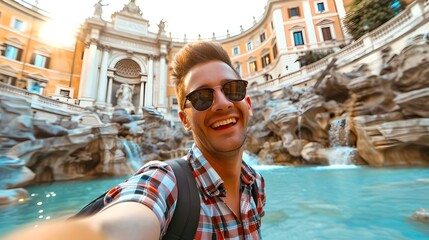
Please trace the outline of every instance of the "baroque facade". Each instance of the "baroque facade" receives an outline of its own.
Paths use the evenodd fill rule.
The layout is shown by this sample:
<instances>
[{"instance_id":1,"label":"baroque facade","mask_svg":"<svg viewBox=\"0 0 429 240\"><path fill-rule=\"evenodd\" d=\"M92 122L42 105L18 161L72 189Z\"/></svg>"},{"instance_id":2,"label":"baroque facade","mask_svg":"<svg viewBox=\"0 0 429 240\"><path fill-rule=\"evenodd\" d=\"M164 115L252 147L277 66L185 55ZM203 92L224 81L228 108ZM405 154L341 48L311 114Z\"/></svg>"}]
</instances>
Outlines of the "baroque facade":
<instances>
[{"instance_id":1,"label":"baroque facade","mask_svg":"<svg viewBox=\"0 0 429 240\"><path fill-rule=\"evenodd\" d=\"M173 85L169 82L168 65L182 46L189 40L184 39L180 40L174 39L166 33L164 22L158 23L158 32L149 31L149 21L142 17L144 9L140 9L135 0L129 0L122 9L114 13L108 22L101 18L103 6L100 1L94 5L94 14L83 23L76 35L77 40L75 46L52 46L44 42L39 36L40 29L50 20L46 13L34 6L26 5L24 1L0 0L0 19L1 27L0 41L1 45L0 68L0 78L1 82L54 98L83 106L96 106L110 110L119 105L126 108L131 112L140 113L143 106L153 107L170 116L177 116L178 107ZM254 86L290 73L299 69L300 65L297 59L308 51L335 50L348 41L342 23L347 7L352 0L306 0L302 1L278 0L268 0L263 15L248 29L243 29L238 33L212 39L219 41L229 53L237 71Z\"/></svg>"}]
</instances>

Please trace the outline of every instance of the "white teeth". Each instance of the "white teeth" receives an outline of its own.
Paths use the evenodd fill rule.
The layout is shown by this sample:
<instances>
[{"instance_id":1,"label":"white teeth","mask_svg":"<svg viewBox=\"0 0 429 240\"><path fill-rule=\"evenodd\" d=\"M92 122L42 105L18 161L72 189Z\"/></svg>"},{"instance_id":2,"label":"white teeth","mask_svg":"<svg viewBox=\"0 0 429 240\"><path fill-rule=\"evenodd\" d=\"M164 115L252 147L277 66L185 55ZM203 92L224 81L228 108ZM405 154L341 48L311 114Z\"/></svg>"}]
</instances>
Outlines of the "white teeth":
<instances>
[{"instance_id":1,"label":"white teeth","mask_svg":"<svg viewBox=\"0 0 429 240\"><path fill-rule=\"evenodd\" d=\"M233 123L233 124L236 123L236 119L235 118L232 118L224 120L214 123L211 127L213 128L217 128L221 126Z\"/></svg>"}]
</instances>

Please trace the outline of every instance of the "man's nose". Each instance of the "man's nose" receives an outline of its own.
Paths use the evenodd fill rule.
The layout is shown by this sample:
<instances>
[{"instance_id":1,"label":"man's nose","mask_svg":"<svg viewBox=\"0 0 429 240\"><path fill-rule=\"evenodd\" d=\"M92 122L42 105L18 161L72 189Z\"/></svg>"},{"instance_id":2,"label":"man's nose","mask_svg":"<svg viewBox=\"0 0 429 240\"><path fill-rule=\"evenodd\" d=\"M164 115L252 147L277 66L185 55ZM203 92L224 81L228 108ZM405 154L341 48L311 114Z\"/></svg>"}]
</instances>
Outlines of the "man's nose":
<instances>
[{"instance_id":1,"label":"man's nose","mask_svg":"<svg viewBox=\"0 0 429 240\"><path fill-rule=\"evenodd\" d=\"M222 91L221 88L216 88L213 93L214 95L212 110L213 111L218 111L227 109L233 106L233 103L230 101L228 99Z\"/></svg>"}]
</instances>

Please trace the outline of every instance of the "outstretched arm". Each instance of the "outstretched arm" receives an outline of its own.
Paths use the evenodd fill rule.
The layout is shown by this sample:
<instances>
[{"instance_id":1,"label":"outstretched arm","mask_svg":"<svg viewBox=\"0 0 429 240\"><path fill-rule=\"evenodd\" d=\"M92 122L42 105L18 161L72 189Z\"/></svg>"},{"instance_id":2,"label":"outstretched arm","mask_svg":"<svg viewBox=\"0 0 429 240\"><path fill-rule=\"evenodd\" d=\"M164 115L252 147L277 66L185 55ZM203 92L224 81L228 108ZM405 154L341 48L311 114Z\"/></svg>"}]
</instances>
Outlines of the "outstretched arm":
<instances>
[{"instance_id":1,"label":"outstretched arm","mask_svg":"<svg viewBox=\"0 0 429 240\"><path fill-rule=\"evenodd\" d=\"M142 204L134 202L123 202L110 207L100 212L93 216L76 220L64 222L60 221L39 226L38 228L29 228L18 230L10 235L6 236L5 240L20 240L24 239L45 240L72 240L76 239L87 240L118 240L127 239L134 240L141 239L158 240L160 236L160 224L157 217L151 209Z\"/></svg>"}]
</instances>

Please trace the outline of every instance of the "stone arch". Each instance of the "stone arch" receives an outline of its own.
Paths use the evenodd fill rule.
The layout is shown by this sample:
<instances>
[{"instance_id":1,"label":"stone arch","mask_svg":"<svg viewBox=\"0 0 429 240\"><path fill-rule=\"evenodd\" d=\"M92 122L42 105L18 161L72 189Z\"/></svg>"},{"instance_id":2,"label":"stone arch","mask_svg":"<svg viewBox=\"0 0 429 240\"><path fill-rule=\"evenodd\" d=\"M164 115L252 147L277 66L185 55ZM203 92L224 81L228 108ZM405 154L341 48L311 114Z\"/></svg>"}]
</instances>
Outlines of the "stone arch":
<instances>
[{"instance_id":1,"label":"stone arch","mask_svg":"<svg viewBox=\"0 0 429 240\"><path fill-rule=\"evenodd\" d=\"M147 59L143 56L133 56L129 57L124 53L120 53L113 55L108 66L109 69L115 69L113 76L112 88L111 91L111 102L113 106L124 105L122 99L117 97L116 95L121 87L121 84L129 84L132 93L131 100L131 104L127 104L127 110L134 112L138 109L135 109L140 106L141 84L142 77L144 78L148 71L147 66Z\"/></svg>"},{"instance_id":2,"label":"stone arch","mask_svg":"<svg viewBox=\"0 0 429 240\"><path fill-rule=\"evenodd\" d=\"M118 53L113 55L112 56L110 62L108 65L108 68L114 68L116 64L120 61L124 59L129 59L135 61L140 67L142 75L143 74L147 74L148 71L147 58L146 58L142 56L132 56L130 57L128 56L124 53Z\"/></svg>"}]
</instances>

